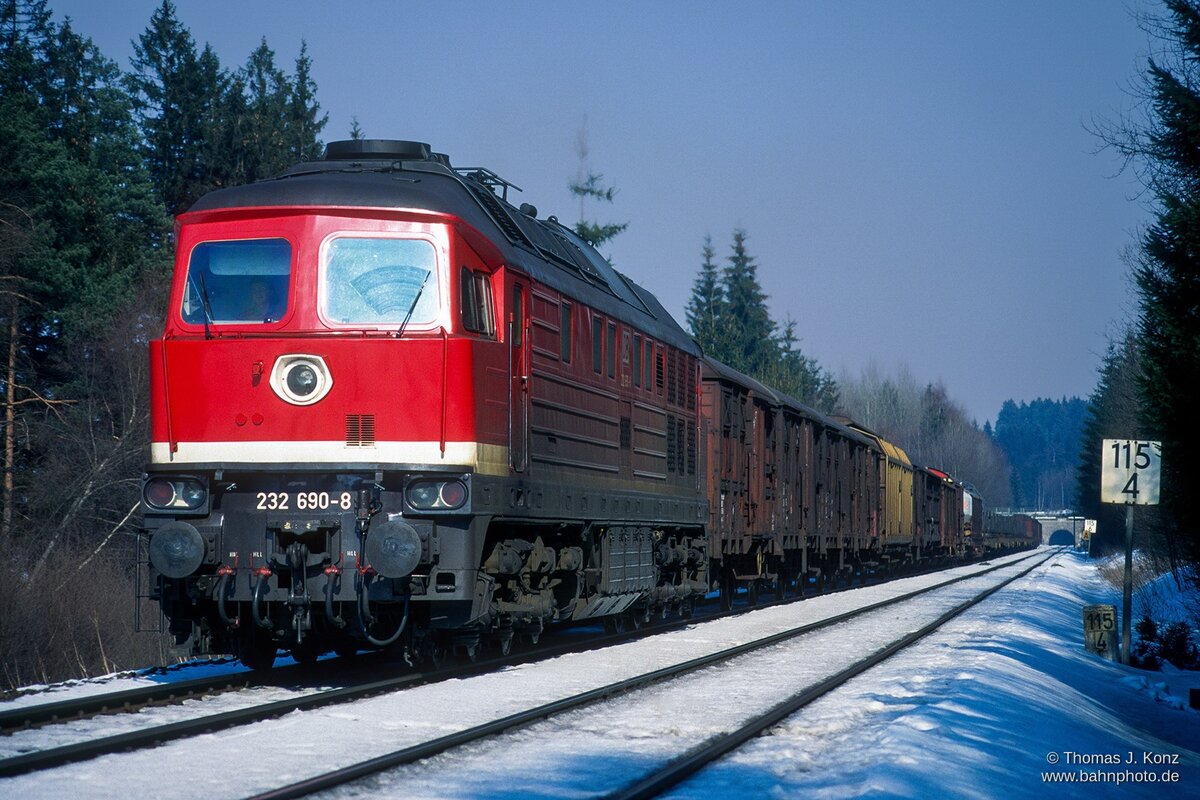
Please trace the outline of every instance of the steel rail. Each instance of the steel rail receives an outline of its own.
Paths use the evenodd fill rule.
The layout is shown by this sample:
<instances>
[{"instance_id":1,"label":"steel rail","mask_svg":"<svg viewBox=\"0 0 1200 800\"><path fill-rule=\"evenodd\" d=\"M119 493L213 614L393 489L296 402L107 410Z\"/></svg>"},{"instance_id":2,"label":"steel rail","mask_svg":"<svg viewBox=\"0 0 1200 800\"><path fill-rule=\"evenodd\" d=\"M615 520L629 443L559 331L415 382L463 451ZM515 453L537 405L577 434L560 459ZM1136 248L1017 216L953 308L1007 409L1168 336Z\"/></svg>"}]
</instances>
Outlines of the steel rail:
<instances>
[{"instance_id":1,"label":"steel rail","mask_svg":"<svg viewBox=\"0 0 1200 800\"><path fill-rule=\"evenodd\" d=\"M124 712L151 705L181 702L192 697L230 691L264 683L264 677L250 672L234 672L220 675L141 687L66 700L34 704L0 711L0 735L51 723L64 722L102 714ZM278 676L272 675L271 683Z\"/></svg>"},{"instance_id":2,"label":"steel rail","mask_svg":"<svg viewBox=\"0 0 1200 800\"><path fill-rule=\"evenodd\" d=\"M796 627L687 661L629 678L460 731L426 742L414 745L252 796L251 800L288 800L343 785L376 773L424 759L458 747L586 705L685 674L809 633L897 604L934 591L1036 558L1039 554L1028 556L945 581L821 620ZM1056 551L1015 577L1020 577L1056 555Z\"/></svg>"},{"instance_id":3,"label":"steel rail","mask_svg":"<svg viewBox=\"0 0 1200 800\"><path fill-rule=\"evenodd\" d=\"M933 633L950 621L1015 581L1025 576L1060 553L1056 552L1024 570L951 609L930 623L782 702L747 722L736 730L713 738L634 784L605 796L605 800L643 800L657 796L701 771L715 760L724 756L845 683Z\"/></svg>"},{"instance_id":4,"label":"steel rail","mask_svg":"<svg viewBox=\"0 0 1200 800\"><path fill-rule=\"evenodd\" d=\"M282 716L291 712L347 702L438 681L465 678L545 658L602 648L644 636L684 628L698 621L734 616L780 603L796 602L806 597L801 595L786 600L745 606L708 617L679 618L650 624L623 631L446 668L413 672L235 710L71 744L38 750L0 760L0 777L8 777L51 768L108 754L153 746L170 741ZM189 681L175 684L111 693L50 704L40 704L8 712L13 728L25 727L26 718L41 716L40 724L108 712L121 712L141 707L125 698L153 692L162 703L173 701L167 698L174 691L177 703L203 692L197 687L188 695L178 689ZM272 686L279 682L271 678L281 670L257 677L254 673L243 673L256 685ZM344 662L328 661L329 671L346 670Z\"/></svg>"},{"instance_id":5,"label":"steel rail","mask_svg":"<svg viewBox=\"0 0 1200 800\"><path fill-rule=\"evenodd\" d=\"M0 736L40 726L84 719L105 714L127 713L146 707L179 703L192 698L240 690L256 686L281 686L293 678L310 681L333 677L344 680L347 667L343 659L305 667L293 666L278 668L268 673L241 672L106 693L60 701L33 704L0 711ZM697 622L737 615L753 610L866 586L865 577L857 586L852 583L810 595L802 590L789 598L754 601L727 611L654 623L589 640L582 648L577 642L564 651L555 646L532 652L538 657L552 657L567 651L593 649L640 636L669 631ZM187 733L163 730L161 737L120 741L98 740L94 752L53 748L38 752L58 752L63 759L57 763L67 763L118 750L147 746L183 736ZM48 768L57 765L50 755L35 758L31 753L28 761L10 763L13 759L0 760L0 776ZM446 677L464 677L477 672L526 662L530 653L479 662L465 674L456 673ZM355 673L364 670L362 662L355 662L350 669ZM909 577L937 570L921 570L902 577ZM433 678L431 674L421 673L422 683ZM375 658L381 654L369 654L360 659ZM229 725L244 724L232 720Z\"/></svg>"}]
</instances>

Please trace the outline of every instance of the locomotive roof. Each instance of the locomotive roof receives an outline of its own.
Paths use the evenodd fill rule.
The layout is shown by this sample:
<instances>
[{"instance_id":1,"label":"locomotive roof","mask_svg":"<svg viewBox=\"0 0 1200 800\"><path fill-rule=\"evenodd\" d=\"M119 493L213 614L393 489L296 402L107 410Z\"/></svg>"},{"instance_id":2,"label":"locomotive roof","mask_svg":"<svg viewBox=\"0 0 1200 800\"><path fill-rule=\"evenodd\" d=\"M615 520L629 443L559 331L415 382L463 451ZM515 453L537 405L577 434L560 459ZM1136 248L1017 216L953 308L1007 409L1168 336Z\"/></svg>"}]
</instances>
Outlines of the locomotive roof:
<instances>
[{"instance_id":1,"label":"locomotive roof","mask_svg":"<svg viewBox=\"0 0 1200 800\"><path fill-rule=\"evenodd\" d=\"M538 220L533 206L514 207L506 200L508 189L516 187L482 168L454 169L445 155L433 153L426 143L385 140L363 140L328 144L324 160L297 164L277 177L209 193L198 200L189 211L275 206L369 207L425 210L457 217L487 237L501 251L504 261L543 283L594 308L633 325L656 338L699 357L697 345L650 292L616 271L597 251L552 217Z\"/></svg>"}]
</instances>

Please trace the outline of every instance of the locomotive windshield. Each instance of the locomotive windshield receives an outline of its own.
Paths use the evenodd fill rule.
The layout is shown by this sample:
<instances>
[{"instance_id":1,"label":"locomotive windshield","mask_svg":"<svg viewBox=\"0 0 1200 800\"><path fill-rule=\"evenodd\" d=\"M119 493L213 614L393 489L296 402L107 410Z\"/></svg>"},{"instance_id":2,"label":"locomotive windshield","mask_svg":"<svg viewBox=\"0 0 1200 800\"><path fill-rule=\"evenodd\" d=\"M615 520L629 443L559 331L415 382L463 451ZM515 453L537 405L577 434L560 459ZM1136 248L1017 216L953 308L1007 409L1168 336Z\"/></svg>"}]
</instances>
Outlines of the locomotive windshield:
<instances>
[{"instance_id":1,"label":"locomotive windshield","mask_svg":"<svg viewBox=\"0 0 1200 800\"><path fill-rule=\"evenodd\" d=\"M438 298L435 249L427 240L411 239L338 237L330 241L325 249L321 273L321 311L326 321L340 325L403 326L434 322L438 309Z\"/></svg>"},{"instance_id":2,"label":"locomotive windshield","mask_svg":"<svg viewBox=\"0 0 1200 800\"><path fill-rule=\"evenodd\" d=\"M291 245L284 239L250 240L206 242L197 245L191 253L181 312L184 321L193 324L261 324L279 321L287 312L291 267Z\"/></svg>"}]
</instances>

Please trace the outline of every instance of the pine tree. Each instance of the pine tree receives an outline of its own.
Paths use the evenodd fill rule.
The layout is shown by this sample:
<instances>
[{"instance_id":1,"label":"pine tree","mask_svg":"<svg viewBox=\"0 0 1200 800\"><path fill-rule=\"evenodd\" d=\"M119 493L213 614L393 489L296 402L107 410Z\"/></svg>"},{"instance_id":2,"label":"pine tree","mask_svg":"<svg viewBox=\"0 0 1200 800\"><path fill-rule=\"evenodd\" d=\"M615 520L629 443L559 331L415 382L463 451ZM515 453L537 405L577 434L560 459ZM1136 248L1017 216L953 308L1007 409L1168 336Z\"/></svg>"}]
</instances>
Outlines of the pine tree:
<instances>
[{"instance_id":1,"label":"pine tree","mask_svg":"<svg viewBox=\"0 0 1200 800\"><path fill-rule=\"evenodd\" d=\"M1169 15L1152 31L1162 42L1148 62L1144 80L1149 117L1140 124L1120 124L1100 134L1136 165L1156 204L1156 220L1141 238L1140 256L1133 268L1140 301L1138 325L1143 371L1141 386L1151 436L1163 441L1163 502L1180 523L1180 530L1191 531L1187 545L1194 559L1200 558L1200 511L1190 497L1190 488L1200 483L1200 466L1194 456L1200 446L1200 430L1195 423L1194 385L1200 370L1200 255L1195 242L1200 241L1200 3L1195 0L1164 0Z\"/></svg>"},{"instance_id":2,"label":"pine tree","mask_svg":"<svg viewBox=\"0 0 1200 800\"><path fill-rule=\"evenodd\" d=\"M714 260L715 256L711 236L706 236L702 250L702 264L693 285L692 294L685 312L686 320L693 335L702 349L720 361L723 349L721 321L724 315L724 299L719 268Z\"/></svg>"},{"instance_id":3,"label":"pine tree","mask_svg":"<svg viewBox=\"0 0 1200 800\"><path fill-rule=\"evenodd\" d=\"M1135 330L1128 330L1109 343L1101 367L1097 385L1092 394L1083 423L1076 472L1077 479L1076 506L1084 516L1098 520L1097 532L1092 547L1094 554L1123 548L1125 511L1121 506L1100 503L1102 442L1106 438L1129 439L1150 439L1140 385L1144 379L1145 360L1139 338ZM1143 545L1152 540L1149 534L1162 529L1162 519L1151 508L1140 509L1138 526L1139 542Z\"/></svg>"},{"instance_id":4,"label":"pine tree","mask_svg":"<svg viewBox=\"0 0 1200 800\"><path fill-rule=\"evenodd\" d=\"M76 346L94 342L110 329L140 279L163 268L162 244L169 229L139 158L131 105L120 84L118 70L86 39L74 34L69 25L55 26L35 2L23 11L15 2L0 7L4 38L0 48L0 164L0 229L15 248L7 248L0 267L0 329L3 338L4 440L3 535L10 535L23 506L39 495L31 489L16 491L23 484L30 486L47 453L29 445L50 420L67 420L80 394L78 377L84 370L77 357L95 357L95 346ZM33 414L22 426L26 450L15 441L19 418ZM87 425L103 425L103 413L86 417ZM52 533L43 543L43 554L54 545Z\"/></svg>"},{"instance_id":5,"label":"pine tree","mask_svg":"<svg viewBox=\"0 0 1200 800\"><path fill-rule=\"evenodd\" d=\"M723 274L723 287L726 314L725 327L729 341L727 353L733 361L732 366L754 375L770 368L779 355L775 334L775 327L766 304L767 296L763 291L757 277L757 264L745 245L748 237L744 229L736 229L733 236L732 253Z\"/></svg>"},{"instance_id":6,"label":"pine tree","mask_svg":"<svg viewBox=\"0 0 1200 800\"><path fill-rule=\"evenodd\" d=\"M289 119L291 87L285 75L275 64L275 55L264 36L257 48L253 51L240 75L245 88L246 106L243 138L245 155L244 162L245 179L251 181L273 176L291 164L294 160L289 146L287 124Z\"/></svg>"},{"instance_id":7,"label":"pine tree","mask_svg":"<svg viewBox=\"0 0 1200 800\"><path fill-rule=\"evenodd\" d=\"M616 192L615 187L603 185L603 175L588 172L585 178L580 181L569 182L568 187L571 193L580 198L581 217L573 229L579 236L594 247L599 248L628 228L628 223L601 223L585 219L584 213L584 201L589 198L612 204Z\"/></svg>"},{"instance_id":8,"label":"pine tree","mask_svg":"<svg viewBox=\"0 0 1200 800\"><path fill-rule=\"evenodd\" d=\"M133 71L127 78L144 140L143 149L147 165L159 196L171 214L178 214L185 210L206 190L203 167L200 160L206 140L212 131L206 128L204 116L209 105L215 101L216 87L200 83L212 72L200 69L195 43L190 33L178 19L175 6L170 0L164 0L152 16L147 28L134 43Z\"/></svg>"},{"instance_id":9,"label":"pine tree","mask_svg":"<svg viewBox=\"0 0 1200 800\"><path fill-rule=\"evenodd\" d=\"M628 228L628 223L602 223L587 219L586 202L589 198L610 204L615 200L616 188L603 185L603 175L592 172L589 166L589 145L587 127L587 118L585 117L576 137L576 150L579 161L578 177L568 183L568 190L579 199L580 207L579 219L574 229L579 236L597 249Z\"/></svg>"},{"instance_id":10,"label":"pine tree","mask_svg":"<svg viewBox=\"0 0 1200 800\"><path fill-rule=\"evenodd\" d=\"M724 269L718 268L710 237L706 237L702 252L703 259L686 311L688 324L701 349L708 355L826 413L833 413L839 402L838 384L814 360L804 355L799 348L795 321L789 319L781 329L771 318L766 303L767 297L757 280L757 266L746 245L747 234L739 228L734 233L732 252Z\"/></svg>"},{"instance_id":11,"label":"pine tree","mask_svg":"<svg viewBox=\"0 0 1200 800\"><path fill-rule=\"evenodd\" d=\"M318 160L322 155L323 145L319 137L328 120L328 114L321 113L319 103L316 98L317 87L311 75L312 62L307 50L307 43L302 39L300 54L295 63L295 72L291 84L287 130L290 160L294 162Z\"/></svg>"}]
</instances>

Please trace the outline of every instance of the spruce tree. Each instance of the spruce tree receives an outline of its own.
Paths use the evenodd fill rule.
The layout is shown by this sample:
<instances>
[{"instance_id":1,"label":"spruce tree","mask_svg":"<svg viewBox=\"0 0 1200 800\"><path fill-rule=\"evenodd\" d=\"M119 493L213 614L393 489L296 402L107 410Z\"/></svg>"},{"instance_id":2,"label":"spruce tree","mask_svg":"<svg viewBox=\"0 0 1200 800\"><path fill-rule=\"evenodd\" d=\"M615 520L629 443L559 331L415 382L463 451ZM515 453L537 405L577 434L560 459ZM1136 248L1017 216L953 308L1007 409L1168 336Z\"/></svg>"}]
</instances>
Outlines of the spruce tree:
<instances>
[{"instance_id":1,"label":"spruce tree","mask_svg":"<svg viewBox=\"0 0 1200 800\"><path fill-rule=\"evenodd\" d=\"M585 178L579 181L569 182L568 187L571 193L580 198L581 217L573 229L579 236L594 247L599 248L629 227L627 223L602 223L586 219L584 215L584 201L589 198L612 204L616 192L615 187L603 185L603 175L588 172Z\"/></svg>"},{"instance_id":2,"label":"spruce tree","mask_svg":"<svg viewBox=\"0 0 1200 800\"><path fill-rule=\"evenodd\" d=\"M78 379L87 367L77 359L96 356L94 343L110 329L141 279L164 268L165 255L161 249L168 227L139 156L130 103L120 86L118 70L86 39L76 35L68 25L54 26L35 3L25 9L12 2L0 7L4 35L0 47L0 164L0 229L10 244L0 262L0 336L3 348L4 428L3 534L10 534L23 506L39 495L33 490L17 491L23 484L30 487L46 453L31 446L23 452L15 440L19 420L25 443L36 440L48 423L67 420L84 390ZM103 427L104 413L86 415L84 423ZM55 540L50 536L41 552L48 552Z\"/></svg>"},{"instance_id":3,"label":"spruce tree","mask_svg":"<svg viewBox=\"0 0 1200 800\"><path fill-rule=\"evenodd\" d=\"M700 270L693 284L692 294L685 312L686 320L694 337L705 352L720 360L722 359L723 347L721 323L724 316L724 298L719 267L714 260L715 256L711 236L706 235L702 251L702 261Z\"/></svg>"},{"instance_id":4,"label":"spruce tree","mask_svg":"<svg viewBox=\"0 0 1200 800\"><path fill-rule=\"evenodd\" d=\"M1140 387L1144 379L1145 358L1138 335L1131 328L1109 343L1100 370L1098 382L1091 396L1083 423L1078 456L1076 506L1082 515L1099 520L1096 537L1093 541L1093 553L1100 553L1123 548L1125 511L1119 506L1100 503L1102 443L1104 439L1149 439L1153 437L1147 424ZM1146 544L1150 532L1161 528L1161 517L1148 509L1141 509L1138 525L1140 544Z\"/></svg>"},{"instance_id":5,"label":"spruce tree","mask_svg":"<svg viewBox=\"0 0 1200 800\"><path fill-rule=\"evenodd\" d=\"M1164 0L1169 15L1152 31L1163 43L1148 61L1144 85L1149 115L1142 124L1124 124L1100 133L1135 165L1155 200L1156 219L1140 240L1140 255L1133 269L1140 300L1138 327L1142 360L1142 390L1150 436L1163 441L1163 502L1189 534L1186 545L1194 558L1200 559L1200 512L1190 495L1190 488L1200 483L1200 466L1194 456L1200 446L1200 430L1195 423L1194 389L1200 368L1200 227L1200 3L1195 0Z\"/></svg>"},{"instance_id":6,"label":"spruce tree","mask_svg":"<svg viewBox=\"0 0 1200 800\"><path fill-rule=\"evenodd\" d=\"M128 77L129 91L133 97L144 141L143 148L146 163L159 196L171 214L177 214L187 209L206 189L201 154L210 131L204 126L206 110L215 99L216 87L201 83L212 74L200 69L195 43L190 33L178 19L175 6L170 0L164 0L152 15L147 28L133 44L132 72Z\"/></svg>"},{"instance_id":7,"label":"spruce tree","mask_svg":"<svg viewBox=\"0 0 1200 800\"><path fill-rule=\"evenodd\" d=\"M705 354L823 412L834 413L840 400L837 384L816 362L800 351L794 320L788 320L781 330L771 318L766 303L767 297L757 279L757 266L746 245L747 235L744 230L737 229L725 269L718 268L710 237L706 237L702 252L703 258L686 311L686 318L693 335Z\"/></svg>"},{"instance_id":8,"label":"spruce tree","mask_svg":"<svg viewBox=\"0 0 1200 800\"><path fill-rule=\"evenodd\" d=\"M318 160L322 155L323 145L319 137L328 120L328 114L321 113L316 96L317 86L311 75L312 62L307 50L307 43L302 39L300 54L295 63L295 73L291 82L287 124L286 128L290 159L294 162Z\"/></svg>"},{"instance_id":9,"label":"spruce tree","mask_svg":"<svg viewBox=\"0 0 1200 800\"><path fill-rule=\"evenodd\" d=\"M771 319L766 302L767 298L757 278L757 264L746 245L748 235L743 229L735 229L733 236L732 252L723 274L723 289L725 301L725 329L729 338L727 353L734 362L732 366L752 374L758 374L771 367L778 355L778 349L774 336L776 327Z\"/></svg>"}]
</instances>

